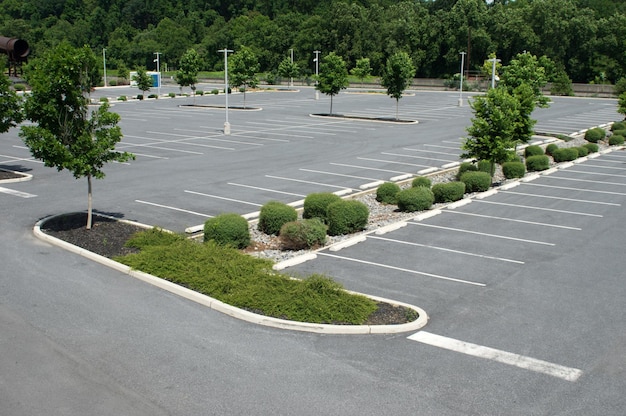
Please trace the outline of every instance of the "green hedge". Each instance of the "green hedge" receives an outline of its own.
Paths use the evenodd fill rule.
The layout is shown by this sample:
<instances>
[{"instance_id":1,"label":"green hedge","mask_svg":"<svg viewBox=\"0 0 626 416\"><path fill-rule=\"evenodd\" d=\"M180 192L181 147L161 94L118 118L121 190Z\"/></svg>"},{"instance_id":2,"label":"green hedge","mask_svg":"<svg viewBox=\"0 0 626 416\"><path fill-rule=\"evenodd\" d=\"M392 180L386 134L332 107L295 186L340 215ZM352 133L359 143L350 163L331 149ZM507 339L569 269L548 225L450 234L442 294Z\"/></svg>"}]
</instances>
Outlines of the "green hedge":
<instances>
[{"instance_id":1,"label":"green hedge","mask_svg":"<svg viewBox=\"0 0 626 416\"><path fill-rule=\"evenodd\" d=\"M580 146L578 147L574 147L574 149L576 149L578 153L578 157L584 157L588 155L589 154L589 150L585 147L584 146Z\"/></svg>"},{"instance_id":2,"label":"green hedge","mask_svg":"<svg viewBox=\"0 0 626 416\"><path fill-rule=\"evenodd\" d=\"M617 129L619 130L615 130L611 133L614 135L618 135L626 137L626 129Z\"/></svg>"},{"instance_id":3,"label":"green hedge","mask_svg":"<svg viewBox=\"0 0 626 416\"><path fill-rule=\"evenodd\" d=\"M531 156L526 159L526 168L528 172L537 171L541 171L549 169L550 165L550 161L548 155L538 155L536 156Z\"/></svg>"},{"instance_id":4,"label":"green hedge","mask_svg":"<svg viewBox=\"0 0 626 416\"><path fill-rule=\"evenodd\" d=\"M327 207L328 230L329 235L342 235L357 232L362 230L367 226L369 214L368 207L362 202L354 200L342 200L332 203Z\"/></svg>"},{"instance_id":5,"label":"green hedge","mask_svg":"<svg viewBox=\"0 0 626 416\"><path fill-rule=\"evenodd\" d=\"M492 178L490 174L486 172L478 171L474 172L466 172L462 174L460 180L465 183L466 188L466 192L470 193L475 192L482 192L486 191L491 187L492 183Z\"/></svg>"},{"instance_id":6,"label":"green hedge","mask_svg":"<svg viewBox=\"0 0 626 416\"><path fill-rule=\"evenodd\" d=\"M587 149L589 153L593 153L598 152L599 148L599 147L597 144L593 143L587 143L582 146L583 147Z\"/></svg>"},{"instance_id":7,"label":"green hedge","mask_svg":"<svg viewBox=\"0 0 626 416\"><path fill-rule=\"evenodd\" d=\"M312 219L305 219L286 223L281 228L279 233L282 246L284 250L300 250L309 249L318 246L323 246L326 240L327 226L317 217Z\"/></svg>"},{"instance_id":8,"label":"green hedge","mask_svg":"<svg viewBox=\"0 0 626 416\"><path fill-rule=\"evenodd\" d=\"M426 210L430 208L434 202L434 194L429 188L421 186L414 187L403 190L397 195L397 204L400 211L406 212L410 212Z\"/></svg>"},{"instance_id":9,"label":"green hedge","mask_svg":"<svg viewBox=\"0 0 626 416\"><path fill-rule=\"evenodd\" d=\"M323 222L328 223L327 218L327 209L330 204L341 201L341 197L332 193L325 192L323 193L314 193L310 194L305 198L303 208L303 219L316 218L320 218Z\"/></svg>"},{"instance_id":10,"label":"green hedge","mask_svg":"<svg viewBox=\"0 0 626 416\"><path fill-rule=\"evenodd\" d=\"M551 156L553 152L559 148L557 144L553 143L549 143L551 144L548 144L545 150L545 154L549 155Z\"/></svg>"},{"instance_id":11,"label":"green hedge","mask_svg":"<svg viewBox=\"0 0 626 416\"><path fill-rule=\"evenodd\" d=\"M559 163L561 162L572 161L578 158L578 152L576 148L561 148L553 152L552 156L555 162Z\"/></svg>"},{"instance_id":12,"label":"green hedge","mask_svg":"<svg viewBox=\"0 0 626 416\"><path fill-rule=\"evenodd\" d=\"M543 155L544 151L540 146L536 145L530 145L525 148L524 152L524 156L526 157L539 155Z\"/></svg>"},{"instance_id":13,"label":"green hedge","mask_svg":"<svg viewBox=\"0 0 626 416\"><path fill-rule=\"evenodd\" d=\"M224 246L230 246L238 249L242 249L248 246L251 240L250 235L248 221L240 215L235 213L225 213L217 216L206 221L204 227L204 242L214 241L218 244Z\"/></svg>"},{"instance_id":14,"label":"green hedge","mask_svg":"<svg viewBox=\"0 0 626 416\"><path fill-rule=\"evenodd\" d=\"M502 171L506 179L521 178L526 174L526 168L523 162L506 162L502 164Z\"/></svg>"},{"instance_id":15,"label":"green hedge","mask_svg":"<svg viewBox=\"0 0 626 416\"><path fill-rule=\"evenodd\" d=\"M459 180L463 173L470 171L478 171L478 167L476 164L469 162L462 162L459 167L456 175L456 179Z\"/></svg>"},{"instance_id":16,"label":"green hedge","mask_svg":"<svg viewBox=\"0 0 626 416\"><path fill-rule=\"evenodd\" d=\"M592 143L596 143L606 137L606 131L601 128L597 127L587 130L585 133L585 139L590 142Z\"/></svg>"},{"instance_id":17,"label":"green hedge","mask_svg":"<svg viewBox=\"0 0 626 416\"><path fill-rule=\"evenodd\" d=\"M262 206L260 212L258 226L259 231L269 235L275 235L279 234L281 227L286 223L296 221L298 216L295 208L279 201L270 201Z\"/></svg>"},{"instance_id":18,"label":"green hedge","mask_svg":"<svg viewBox=\"0 0 626 416\"><path fill-rule=\"evenodd\" d=\"M486 160L481 160L477 162L477 167L478 171L485 172L491 174L492 170L492 164L490 161Z\"/></svg>"},{"instance_id":19,"label":"green hedge","mask_svg":"<svg viewBox=\"0 0 626 416\"><path fill-rule=\"evenodd\" d=\"M453 182L441 183L434 184L431 190L434 196L434 202L438 203L442 203L451 202L457 201L463 198L465 191L465 183L458 181L451 181Z\"/></svg>"},{"instance_id":20,"label":"green hedge","mask_svg":"<svg viewBox=\"0 0 626 416\"><path fill-rule=\"evenodd\" d=\"M619 145L623 145L625 140L624 136L615 134L613 134L609 139L609 145L614 146Z\"/></svg>"},{"instance_id":21,"label":"green hedge","mask_svg":"<svg viewBox=\"0 0 626 416\"><path fill-rule=\"evenodd\" d=\"M430 188L432 183L430 179L430 178L423 176L419 176L415 178L414 178L412 182L412 187L423 187Z\"/></svg>"},{"instance_id":22,"label":"green hedge","mask_svg":"<svg viewBox=\"0 0 626 416\"><path fill-rule=\"evenodd\" d=\"M624 122L614 122L611 126L611 131L613 132L617 130L626 130L626 123ZM626 81L626 78L625 79Z\"/></svg>"},{"instance_id":23,"label":"green hedge","mask_svg":"<svg viewBox=\"0 0 626 416\"><path fill-rule=\"evenodd\" d=\"M396 204L396 197L397 193L401 190L400 186L395 183L391 182L387 182L377 187L376 197L376 201L385 204Z\"/></svg>"}]
</instances>

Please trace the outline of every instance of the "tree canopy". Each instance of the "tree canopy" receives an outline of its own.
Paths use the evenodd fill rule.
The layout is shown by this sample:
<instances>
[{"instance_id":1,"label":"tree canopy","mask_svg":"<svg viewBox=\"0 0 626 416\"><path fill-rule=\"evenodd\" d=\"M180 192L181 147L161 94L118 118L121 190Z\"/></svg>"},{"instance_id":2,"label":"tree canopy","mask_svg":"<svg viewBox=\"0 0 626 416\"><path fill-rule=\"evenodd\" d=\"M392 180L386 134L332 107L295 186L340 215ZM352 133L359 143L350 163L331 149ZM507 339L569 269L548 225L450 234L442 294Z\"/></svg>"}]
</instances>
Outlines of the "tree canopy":
<instances>
[{"instance_id":1,"label":"tree canopy","mask_svg":"<svg viewBox=\"0 0 626 416\"><path fill-rule=\"evenodd\" d=\"M330 110L329 114L333 114L332 106L333 102L333 96L338 94L340 91L348 86L348 74L344 60L339 56L334 53L330 53L323 58L320 67L318 83L315 88L322 93L331 96L330 105Z\"/></svg>"}]
</instances>

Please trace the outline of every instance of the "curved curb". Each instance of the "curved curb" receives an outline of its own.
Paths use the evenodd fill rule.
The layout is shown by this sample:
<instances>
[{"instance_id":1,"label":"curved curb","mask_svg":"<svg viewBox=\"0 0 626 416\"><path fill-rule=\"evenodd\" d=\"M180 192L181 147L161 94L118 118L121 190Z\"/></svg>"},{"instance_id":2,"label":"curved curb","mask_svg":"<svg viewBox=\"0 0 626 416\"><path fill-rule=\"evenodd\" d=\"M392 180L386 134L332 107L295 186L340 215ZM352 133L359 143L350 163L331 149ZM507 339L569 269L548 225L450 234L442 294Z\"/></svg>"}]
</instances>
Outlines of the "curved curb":
<instances>
[{"instance_id":1,"label":"curved curb","mask_svg":"<svg viewBox=\"0 0 626 416\"><path fill-rule=\"evenodd\" d=\"M21 172L4 169L0 169L0 171L9 172L17 175L21 175L21 177L19 178L8 179L0 180L0 183L4 184L7 183L14 183L28 181L32 180L33 176L33 175Z\"/></svg>"},{"instance_id":2,"label":"curved curb","mask_svg":"<svg viewBox=\"0 0 626 416\"><path fill-rule=\"evenodd\" d=\"M405 324L389 325L339 325L307 323L280 319L257 314L232 306L213 298L194 291L166 280L134 269L110 259L46 234L41 229L41 225L46 221L57 216L49 216L38 221L35 225L33 231L36 237L53 245L57 246L128 275L174 294L235 318L248 322L275 328L325 334L343 334L347 335L354 334L393 334L419 330L428 323L428 315L424 310L416 306L379 297L362 294L357 292L347 291L350 293L363 295L373 300L387 303L397 306L402 306L414 310L418 315L418 319ZM152 228L143 224L125 221L139 226Z\"/></svg>"},{"instance_id":3,"label":"curved curb","mask_svg":"<svg viewBox=\"0 0 626 416\"><path fill-rule=\"evenodd\" d=\"M420 122L417 120L400 120L375 118L370 118L361 116L339 115L329 115L309 114L310 117L315 118L326 118L346 120L355 121L372 122L385 123L390 123L404 125L418 124Z\"/></svg>"}]
</instances>

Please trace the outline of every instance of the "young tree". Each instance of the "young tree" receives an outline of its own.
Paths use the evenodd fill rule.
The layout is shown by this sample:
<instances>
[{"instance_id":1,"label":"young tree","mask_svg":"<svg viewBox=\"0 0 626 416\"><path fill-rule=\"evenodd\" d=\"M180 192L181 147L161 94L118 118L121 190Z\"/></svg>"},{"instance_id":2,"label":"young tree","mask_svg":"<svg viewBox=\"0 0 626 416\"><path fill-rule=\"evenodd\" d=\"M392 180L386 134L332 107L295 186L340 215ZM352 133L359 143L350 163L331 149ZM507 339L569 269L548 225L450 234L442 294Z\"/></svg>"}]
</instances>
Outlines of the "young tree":
<instances>
[{"instance_id":1,"label":"young tree","mask_svg":"<svg viewBox=\"0 0 626 416\"><path fill-rule=\"evenodd\" d=\"M415 68L409 55L405 52L398 52L388 58L381 80L381 83L383 87L387 88L387 94L391 97L396 99L396 119L398 119L398 112L399 100L402 96L403 93L409 85L415 73Z\"/></svg>"},{"instance_id":2,"label":"young tree","mask_svg":"<svg viewBox=\"0 0 626 416\"><path fill-rule=\"evenodd\" d=\"M513 154L516 141L512 139L519 117L519 101L502 88L495 88L489 90L485 96L479 96L469 102L474 114L471 126L467 128L469 135L463 143L461 158L471 158L475 160L486 160L491 162L491 176L495 171L495 165L509 160Z\"/></svg>"},{"instance_id":3,"label":"young tree","mask_svg":"<svg viewBox=\"0 0 626 416\"><path fill-rule=\"evenodd\" d=\"M10 81L4 74L2 70L2 65L0 65L0 133L3 133L7 131L12 127L14 127L23 120L22 104L20 98L10 86Z\"/></svg>"},{"instance_id":4,"label":"young tree","mask_svg":"<svg viewBox=\"0 0 626 416\"><path fill-rule=\"evenodd\" d=\"M241 47L232 57L229 66L229 83L235 87L243 86L244 100L244 108L246 108L246 87L255 88L258 84L257 72L259 71L260 67L257 57L251 49L242 45Z\"/></svg>"},{"instance_id":5,"label":"young tree","mask_svg":"<svg viewBox=\"0 0 626 416\"><path fill-rule=\"evenodd\" d=\"M280 63L278 68L278 72L279 76L286 78L290 78L291 79L298 76L300 72L300 68L296 62L292 62L290 58L284 58ZM294 85L290 85L291 87Z\"/></svg>"},{"instance_id":6,"label":"young tree","mask_svg":"<svg viewBox=\"0 0 626 416\"><path fill-rule=\"evenodd\" d=\"M86 95L92 86L89 77L91 67L96 64L96 57L88 47L77 49L66 43L61 43L27 66L26 79L31 87L31 93L25 100L25 117L35 125L22 126L20 136L34 157L43 161L46 167L56 167L58 171L65 169L69 170L75 178L87 177L88 185L88 216L86 228L90 230L92 222L92 177L99 179L105 176L102 168L105 163L112 161L124 162L135 157L131 153L114 151L115 145L121 140L122 134L118 124L120 118L118 114L109 112L106 102L90 114L88 112L89 99Z\"/></svg>"},{"instance_id":7,"label":"young tree","mask_svg":"<svg viewBox=\"0 0 626 416\"><path fill-rule=\"evenodd\" d=\"M356 76L360 81L363 88L363 80L371 74L372 70L369 58L361 58L356 61L356 65L350 72L350 74Z\"/></svg>"},{"instance_id":8,"label":"young tree","mask_svg":"<svg viewBox=\"0 0 626 416\"><path fill-rule=\"evenodd\" d=\"M618 96L618 108L617 112L623 115L624 115L624 119L626 120L626 92L623 93Z\"/></svg>"},{"instance_id":9,"label":"young tree","mask_svg":"<svg viewBox=\"0 0 626 416\"><path fill-rule=\"evenodd\" d=\"M136 82L137 86L142 92L141 98L144 98L145 92L150 90L153 85L153 79L149 76L144 68L138 68L136 75L133 76L132 80Z\"/></svg>"},{"instance_id":10,"label":"young tree","mask_svg":"<svg viewBox=\"0 0 626 416\"><path fill-rule=\"evenodd\" d=\"M180 85L181 93L183 87L188 86L190 87L195 96L196 84L198 80L197 75L200 69L201 62L198 53L193 49L188 49L183 55L180 60L179 66L179 70L176 72L175 77L176 82Z\"/></svg>"},{"instance_id":11,"label":"young tree","mask_svg":"<svg viewBox=\"0 0 626 416\"><path fill-rule=\"evenodd\" d=\"M344 60L333 52L332 52L324 57L320 65L318 85L317 83L316 88L317 90L331 97L330 104L330 115L333 114L332 108L333 100L333 96L338 94L341 89L345 89L349 84L348 77L348 72Z\"/></svg>"}]
</instances>

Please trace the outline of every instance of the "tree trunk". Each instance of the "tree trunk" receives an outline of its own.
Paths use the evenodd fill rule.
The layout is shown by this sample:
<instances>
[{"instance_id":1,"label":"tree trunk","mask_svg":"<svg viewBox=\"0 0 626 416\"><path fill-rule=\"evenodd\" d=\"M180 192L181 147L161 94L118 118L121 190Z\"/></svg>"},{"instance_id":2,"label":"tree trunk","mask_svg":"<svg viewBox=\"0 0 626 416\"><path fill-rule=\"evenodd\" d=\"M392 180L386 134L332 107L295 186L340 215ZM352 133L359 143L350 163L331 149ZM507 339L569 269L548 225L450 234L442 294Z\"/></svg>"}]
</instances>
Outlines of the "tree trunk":
<instances>
[{"instance_id":1,"label":"tree trunk","mask_svg":"<svg viewBox=\"0 0 626 416\"><path fill-rule=\"evenodd\" d=\"M331 97L330 100L330 111L329 115L332 115L333 114L332 109L333 99L333 95L329 96Z\"/></svg>"},{"instance_id":2,"label":"tree trunk","mask_svg":"<svg viewBox=\"0 0 626 416\"><path fill-rule=\"evenodd\" d=\"M399 99L396 98L396 120L400 119L399 118L398 110L399 106Z\"/></svg>"},{"instance_id":3,"label":"tree trunk","mask_svg":"<svg viewBox=\"0 0 626 416\"><path fill-rule=\"evenodd\" d=\"M86 229L90 230L92 227L92 181L91 174L87 174L88 186L88 203L87 222Z\"/></svg>"}]
</instances>

